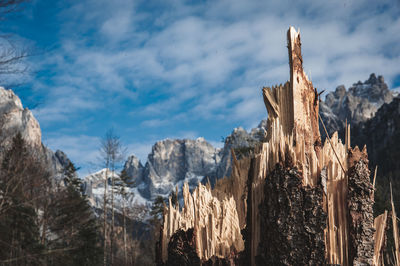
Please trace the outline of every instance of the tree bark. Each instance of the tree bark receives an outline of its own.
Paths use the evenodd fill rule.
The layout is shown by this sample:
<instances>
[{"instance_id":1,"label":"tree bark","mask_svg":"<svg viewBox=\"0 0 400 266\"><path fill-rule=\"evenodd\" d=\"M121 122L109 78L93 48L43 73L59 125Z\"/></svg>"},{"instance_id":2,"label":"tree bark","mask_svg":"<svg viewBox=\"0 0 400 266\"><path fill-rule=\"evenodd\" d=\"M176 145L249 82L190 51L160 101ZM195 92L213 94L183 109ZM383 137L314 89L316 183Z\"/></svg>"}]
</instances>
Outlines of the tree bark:
<instances>
[{"instance_id":1,"label":"tree bark","mask_svg":"<svg viewBox=\"0 0 400 266\"><path fill-rule=\"evenodd\" d=\"M124 261L126 266L127 264L127 245L126 241L127 243L126 236L126 218L125 207L125 203L123 200L123 231L124 247Z\"/></svg>"},{"instance_id":2,"label":"tree bark","mask_svg":"<svg viewBox=\"0 0 400 266\"><path fill-rule=\"evenodd\" d=\"M112 182L111 187L111 209L112 219L111 223L110 242L110 262L112 266L114 263L114 187L115 183L114 172L114 162L112 162L112 167L111 172L112 176L111 178Z\"/></svg>"}]
</instances>

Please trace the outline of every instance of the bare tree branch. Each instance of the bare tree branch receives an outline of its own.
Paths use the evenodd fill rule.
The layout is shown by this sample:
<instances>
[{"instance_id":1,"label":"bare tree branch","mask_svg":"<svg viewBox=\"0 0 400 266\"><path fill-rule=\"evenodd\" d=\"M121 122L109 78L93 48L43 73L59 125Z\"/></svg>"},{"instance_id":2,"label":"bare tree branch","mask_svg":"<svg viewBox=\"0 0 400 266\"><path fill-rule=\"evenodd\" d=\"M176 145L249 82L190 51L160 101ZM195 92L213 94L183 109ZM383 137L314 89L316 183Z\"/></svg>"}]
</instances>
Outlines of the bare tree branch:
<instances>
[{"instance_id":1,"label":"bare tree branch","mask_svg":"<svg viewBox=\"0 0 400 266\"><path fill-rule=\"evenodd\" d=\"M4 20L6 15L12 13L20 11L22 9L21 5L24 3L26 3L30 1L28 0L0 0L0 20Z\"/></svg>"}]
</instances>

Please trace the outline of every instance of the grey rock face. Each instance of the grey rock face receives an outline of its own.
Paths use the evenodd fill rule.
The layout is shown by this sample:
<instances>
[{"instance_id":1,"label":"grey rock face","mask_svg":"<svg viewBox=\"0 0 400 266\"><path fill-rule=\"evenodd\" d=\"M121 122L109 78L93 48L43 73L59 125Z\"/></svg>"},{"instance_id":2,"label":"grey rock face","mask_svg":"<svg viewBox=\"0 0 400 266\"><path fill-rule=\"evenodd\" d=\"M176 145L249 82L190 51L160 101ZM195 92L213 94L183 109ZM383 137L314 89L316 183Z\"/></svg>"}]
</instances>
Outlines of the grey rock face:
<instances>
[{"instance_id":1,"label":"grey rock face","mask_svg":"<svg viewBox=\"0 0 400 266\"><path fill-rule=\"evenodd\" d=\"M143 182L143 178L144 170L145 170L142 164L139 159L134 155L130 155L124 165L124 168L128 175L132 179L129 181L135 183L139 183Z\"/></svg>"},{"instance_id":2,"label":"grey rock face","mask_svg":"<svg viewBox=\"0 0 400 266\"><path fill-rule=\"evenodd\" d=\"M144 175L142 178L144 185L139 185L139 189L146 197L152 197L155 195L168 195L177 185L181 187L181 183L185 182L195 185L206 176L211 176L215 175L216 166L220 160L218 150L202 138L194 140L174 140L168 139L158 142L153 146L152 151L148 156L148 160L145 166Z\"/></svg>"},{"instance_id":3,"label":"grey rock face","mask_svg":"<svg viewBox=\"0 0 400 266\"><path fill-rule=\"evenodd\" d=\"M52 175L53 176L58 180L62 180L63 176L64 178L63 172L66 166L71 162L65 153L59 150L58 149L55 153L50 149L44 146L42 146L42 148L44 156L44 160L45 160L49 170Z\"/></svg>"},{"instance_id":4,"label":"grey rock face","mask_svg":"<svg viewBox=\"0 0 400 266\"><path fill-rule=\"evenodd\" d=\"M257 127L252 129L249 133L241 127L235 128L231 134L225 140L224 146L220 153L221 161L218 167L216 175L217 178L221 178L225 176L229 176L231 171L231 164L232 158L231 149L233 149L237 157L244 155L259 142L260 142L265 138L266 134L266 130L267 120L262 120Z\"/></svg>"},{"instance_id":5,"label":"grey rock face","mask_svg":"<svg viewBox=\"0 0 400 266\"><path fill-rule=\"evenodd\" d=\"M43 159L48 167L48 171L58 180L61 180L62 176L62 171L69 162L69 160L65 154L61 151L54 152L42 144L40 127L38 122L28 108L24 108L18 96L11 90L6 90L0 86L0 158L1 156L1 151L7 149L12 142L13 138L19 131L28 145L30 145L34 152Z\"/></svg>"},{"instance_id":6,"label":"grey rock face","mask_svg":"<svg viewBox=\"0 0 400 266\"><path fill-rule=\"evenodd\" d=\"M374 116L377 111L384 103L388 103L392 101L394 96L393 92L389 90L387 85L384 81L384 77L380 76L377 77L373 72L363 84L360 80L347 90L343 85L337 87L335 91L327 94L325 101L320 104L320 114L328 130L329 134L331 134L335 131L339 131L344 128L345 121L353 125L366 121Z\"/></svg>"},{"instance_id":7,"label":"grey rock face","mask_svg":"<svg viewBox=\"0 0 400 266\"><path fill-rule=\"evenodd\" d=\"M195 140L184 139L180 140L167 139L156 143L148 157L147 163L143 166L136 156L129 157L124 166L126 171L142 196L147 199L154 199L157 195L168 196L176 187L181 188L184 182L187 182L191 188L197 186L198 182L205 182L209 180L213 185L216 179L229 175L231 170L231 159L232 161L231 148L235 151L236 156L240 157L241 153L248 150L265 137L266 120L263 120L258 127L253 129L249 132L240 127L235 129L225 140L224 147L220 149L214 147L201 137Z\"/></svg>"},{"instance_id":8,"label":"grey rock face","mask_svg":"<svg viewBox=\"0 0 400 266\"><path fill-rule=\"evenodd\" d=\"M327 106L324 102L320 102L319 109L319 113L330 135L334 132L336 131L340 131L343 127L343 123L342 122L335 113L333 113L332 109ZM321 133L325 138L325 133L321 124L320 123L320 129Z\"/></svg>"},{"instance_id":9,"label":"grey rock face","mask_svg":"<svg viewBox=\"0 0 400 266\"><path fill-rule=\"evenodd\" d=\"M103 204L102 199L103 201L104 182L107 174L108 172L107 181L109 185L111 182L111 178L112 176L110 172L105 169L103 169L99 171L89 175L84 178L84 189L85 193L88 197L90 204L96 208L101 208L102 204ZM94 189L99 189L103 190L101 192L96 194L93 190L96 190Z\"/></svg>"},{"instance_id":10,"label":"grey rock face","mask_svg":"<svg viewBox=\"0 0 400 266\"><path fill-rule=\"evenodd\" d=\"M19 131L26 142L34 147L39 148L41 145L41 132L39 124L29 109L26 108L24 109L20 100L18 96L14 94L13 90L6 90L0 86L0 145L3 149L9 146L14 136L15 136Z\"/></svg>"}]
</instances>

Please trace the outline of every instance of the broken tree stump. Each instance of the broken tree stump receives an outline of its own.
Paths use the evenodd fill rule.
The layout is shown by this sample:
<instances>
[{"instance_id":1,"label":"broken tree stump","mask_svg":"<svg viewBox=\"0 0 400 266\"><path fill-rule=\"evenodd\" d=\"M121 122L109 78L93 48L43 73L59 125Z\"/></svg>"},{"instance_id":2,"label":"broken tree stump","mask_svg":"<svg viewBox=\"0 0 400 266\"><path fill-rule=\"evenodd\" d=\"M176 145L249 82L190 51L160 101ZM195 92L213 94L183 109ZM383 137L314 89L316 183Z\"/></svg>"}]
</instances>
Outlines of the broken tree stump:
<instances>
[{"instance_id":1,"label":"broken tree stump","mask_svg":"<svg viewBox=\"0 0 400 266\"><path fill-rule=\"evenodd\" d=\"M290 80L283 85L262 88L264 102L268 112L267 135L265 141L256 146L250 158L234 159L231 177L218 180L214 188L200 184L191 194L186 183L183 189L184 206L182 210L169 204L164 215L164 221L160 237L161 265L170 261L169 255L181 254L186 258L194 258L191 264L196 265L198 257L201 265L228 265L321 265L325 264L346 265L372 264L374 259L373 242L374 229L372 212L373 196L373 189L369 179L366 153L350 148L350 135L347 131L344 145L335 133L322 144L319 129L319 104L318 93L303 70L300 35L294 28L290 27L287 33L288 41ZM185 232L193 232L189 243L181 243L178 247L186 247L190 254L195 250L197 257L170 250L170 242L185 239Z\"/></svg>"}]
</instances>

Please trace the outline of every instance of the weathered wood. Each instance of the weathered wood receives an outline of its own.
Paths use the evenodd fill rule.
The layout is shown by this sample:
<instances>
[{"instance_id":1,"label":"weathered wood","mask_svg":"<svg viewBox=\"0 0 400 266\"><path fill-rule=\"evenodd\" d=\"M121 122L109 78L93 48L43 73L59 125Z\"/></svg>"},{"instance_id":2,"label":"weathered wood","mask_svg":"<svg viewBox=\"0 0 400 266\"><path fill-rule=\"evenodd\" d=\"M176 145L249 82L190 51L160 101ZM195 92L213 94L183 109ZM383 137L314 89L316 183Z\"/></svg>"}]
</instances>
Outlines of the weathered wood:
<instances>
[{"instance_id":1,"label":"weathered wood","mask_svg":"<svg viewBox=\"0 0 400 266\"><path fill-rule=\"evenodd\" d=\"M308 78L303 69L303 60L301 52L301 46L300 33L296 31L293 27L290 27L287 34L288 38L289 63L290 65L290 87L293 98L293 111L294 127L297 137L296 141L304 141L305 155L312 160L302 162L307 166L302 169L308 171L303 173L304 183L314 185L316 184L317 174L313 165L314 160L312 158L315 152L315 148L314 144L320 143L320 136L318 118L318 113L319 103L318 94L312 83Z\"/></svg>"},{"instance_id":2,"label":"weathered wood","mask_svg":"<svg viewBox=\"0 0 400 266\"><path fill-rule=\"evenodd\" d=\"M244 229L246 225L247 205L247 185L248 173L250 165L250 158L245 157L240 160L237 159L233 150L231 150L233 161L233 165L230 177L225 177L217 180L213 190L212 191L213 196L217 197L221 201L228 196L232 195L236 203L236 207L239 220L240 229Z\"/></svg>"},{"instance_id":3,"label":"weathered wood","mask_svg":"<svg viewBox=\"0 0 400 266\"><path fill-rule=\"evenodd\" d=\"M236 203L233 196L227 197L220 201L217 197L213 196L209 186L205 186L200 183L191 195L188 184L183 185L183 193L184 205L180 213L179 204L175 207L171 204L171 197L169 200L169 205L167 212L164 216L164 224L161 243L163 252L162 259L165 262L168 258L167 248L170 238L180 229L186 231L190 229L194 229L194 244L196 252L199 258L204 261L208 260L213 256L224 258L230 255L232 249L240 253L244 248L244 244L240 230L239 221L236 209Z\"/></svg>"},{"instance_id":4,"label":"weathered wood","mask_svg":"<svg viewBox=\"0 0 400 266\"><path fill-rule=\"evenodd\" d=\"M384 265L383 260L383 253L385 245L385 241L387 225L387 215L388 213L385 209L385 212L374 219L374 225L375 230L374 237L374 265L378 266L383 265Z\"/></svg>"},{"instance_id":5,"label":"weathered wood","mask_svg":"<svg viewBox=\"0 0 400 266\"><path fill-rule=\"evenodd\" d=\"M393 236L395 244L395 249L394 253L396 262L396 265L400 265L400 259L399 240L399 232L398 228L397 219L395 208L393 200L392 185L390 184L391 199L392 213L393 234Z\"/></svg>"}]
</instances>

